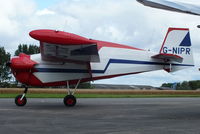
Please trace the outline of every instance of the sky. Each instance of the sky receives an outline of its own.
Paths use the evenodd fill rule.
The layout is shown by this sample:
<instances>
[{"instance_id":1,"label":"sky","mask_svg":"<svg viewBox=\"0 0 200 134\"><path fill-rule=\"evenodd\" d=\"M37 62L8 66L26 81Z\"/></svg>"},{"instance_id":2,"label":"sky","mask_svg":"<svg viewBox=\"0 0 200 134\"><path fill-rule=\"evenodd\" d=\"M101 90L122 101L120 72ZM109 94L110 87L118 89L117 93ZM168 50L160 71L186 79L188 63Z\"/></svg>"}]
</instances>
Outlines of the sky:
<instances>
[{"instance_id":1,"label":"sky","mask_svg":"<svg viewBox=\"0 0 200 134\"><path fill-rule=\"evenodd\" d=\"M200 80L200 73L197 68L200 68L200 30L196 27L200 22L200 16L177 13L146 7L136 2L136 0L5 0L0 0L0 46L4 46L7 51L13 54L17 47L20 43L35 44L39 46L39 42L33 39L29 35L29 31L37 29L51 29L60 30L74 33L89 38L90 38L124 44L158 53L168 28L169 27L173 27L190 28L191 38L194 51L195 67L173 73L168 73L164 71L157 71L140 74L119 77L111 79L95 81L95 83L114 84L145 85L159 86L163 83L174 82L179 82L193 80ZM196 0L188 0L187 3L194 3L200 6L200 1ZM183 0L177 0L175 1L186 2Z\"/></svg>"}]
</instances>

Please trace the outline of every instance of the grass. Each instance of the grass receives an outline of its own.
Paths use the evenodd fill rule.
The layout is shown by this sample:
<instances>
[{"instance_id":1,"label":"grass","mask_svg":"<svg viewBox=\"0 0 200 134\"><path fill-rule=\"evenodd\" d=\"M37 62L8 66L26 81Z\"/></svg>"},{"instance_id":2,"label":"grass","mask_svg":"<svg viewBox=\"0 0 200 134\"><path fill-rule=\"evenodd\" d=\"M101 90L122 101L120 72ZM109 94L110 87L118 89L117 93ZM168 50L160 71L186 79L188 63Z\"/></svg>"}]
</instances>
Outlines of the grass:
<instances>
[{"instance_id":1,"label":"grass","mask_svg":"<svg viewBox=\"0 0 200 134\"><path fill-rule=\"evenodd\" d=\"M175 94L164 94L158 95L160 94L152 95L147 94L145 95L146 94L140 95L135 94L130 95L124 94L76 94L75 96L78 98L163 98L180 97L200 97L200 95L199 94L195 95L192 95L190 94L191 95L183 94L184 95L178 94L179 95ZM63 94L27 94L27 98L63 98L67 95ZM0 98L14 98L18 95L20 94L0 94Z\"/></svg>"},{"instance_id":2,"label":"grass","mask_svg":"<svg viewBox=\"0 0 200 134\"><path fill-rule=\"evenodd\" d=\"M78 98L160 98L179 97L200 97L200 90L154 90L114 90L110 89L106 90L100 89L78 89L75 95ZM61 98L65 97L67 92L66 89L52 89L46 88L48 89L42 88L30 88L27 95L28 98ZM14 98L18 95L23 93L23 88L0 88L0 98Z\"/></svg>"}]
</instances>

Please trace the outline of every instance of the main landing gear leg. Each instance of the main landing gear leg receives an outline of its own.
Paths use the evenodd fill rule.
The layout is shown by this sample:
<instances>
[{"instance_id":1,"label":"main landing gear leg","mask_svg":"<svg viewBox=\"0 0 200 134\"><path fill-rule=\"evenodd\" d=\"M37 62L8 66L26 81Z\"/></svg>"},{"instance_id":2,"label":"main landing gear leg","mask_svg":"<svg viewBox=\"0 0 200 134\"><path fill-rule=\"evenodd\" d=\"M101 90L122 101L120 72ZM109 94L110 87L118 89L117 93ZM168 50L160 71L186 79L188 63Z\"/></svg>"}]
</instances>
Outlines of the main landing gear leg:
<instances>
[{"instance_id":1,"label":"main landing gear leg","mask_svg":"<svg viewBox=\"0 0 200 134\"><path fill-rule=\"evenodd\" d=\"M22 106L26 105L27 101L26 96L27 90L28 92L28 88L29 87L25 86L24 93L21 95L16 96L15 100L15 104L18 106Z\"/></svg>"},{"instance_id":2,"label":"main landing gear leg","mask_svg":"<svg viewBox=\"0 0 200 134\"><path fill-rule=\"evenodd\" d=\"M67 80L67 83L68 95L64 97L63 101L65 105L65 106L72 107L76 105L76 96L75 98L74 94L77 88L80 83L81 80L79 80L76 85L74 89L72 91L69 87L69 83Z\"/></svg>"}]
</instances>

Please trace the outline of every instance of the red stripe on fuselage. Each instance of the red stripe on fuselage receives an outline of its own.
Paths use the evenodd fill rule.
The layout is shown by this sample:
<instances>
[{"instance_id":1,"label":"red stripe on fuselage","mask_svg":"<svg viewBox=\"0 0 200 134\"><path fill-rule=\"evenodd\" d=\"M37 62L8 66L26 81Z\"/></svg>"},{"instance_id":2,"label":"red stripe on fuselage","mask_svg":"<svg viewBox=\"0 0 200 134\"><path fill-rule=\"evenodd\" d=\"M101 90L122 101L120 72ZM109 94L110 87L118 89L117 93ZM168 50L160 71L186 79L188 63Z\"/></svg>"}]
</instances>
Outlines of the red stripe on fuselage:
<instances>
[{"instance_id":1,"label":"red stripe on fuselage","mask_svg":"<svg viewBox=\"0 0 200 134\"><path fill-rule=\"evenodd\" d=\"M136 50L144 51L145 50L141 49L130 46L120 44L109 42L96 40L92 40L95 41L97 43L98 49L99 50L104 47L119 48L129 49Z\"/></svg>"}]
</instances>

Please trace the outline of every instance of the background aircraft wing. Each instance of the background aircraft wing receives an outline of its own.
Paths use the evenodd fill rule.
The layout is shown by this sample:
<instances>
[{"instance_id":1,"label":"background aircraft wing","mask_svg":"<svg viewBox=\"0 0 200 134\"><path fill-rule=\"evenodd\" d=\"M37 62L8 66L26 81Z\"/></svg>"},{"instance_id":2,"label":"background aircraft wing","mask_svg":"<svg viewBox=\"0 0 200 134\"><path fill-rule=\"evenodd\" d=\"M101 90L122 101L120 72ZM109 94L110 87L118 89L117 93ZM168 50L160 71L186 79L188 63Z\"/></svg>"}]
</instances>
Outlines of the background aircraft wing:
<instances>
[{"instance_id":1,"label":"background aircraft wing","mask_svg":"<svg viewBox=\"0 0 200 134\"><path fill-rule=\"evenodd\" d=\"M49 30L35 30L29 33L31 37L35 39L40 41L40 48L41 52L42 60L47 61L61 61L65 62L69 61L88 62L99 62L99 57L97 45L95 41L79 36L74 34L61 31Z\"/></svg>"},{"instance_id":2,"label":"background aircraft wing","mask_svg":"<svg viewBox=\"0 0 200 134\"><path fill-rule=\"evenodd\" d=\"M200 5L198 6L195 5L195 3L193 4L184 3L164 0L137 0L138 2L143 4L143 5L155 8L167 10L172 11L184 13L196 15L200 15Z\"/></svg>"}]
</instances>

